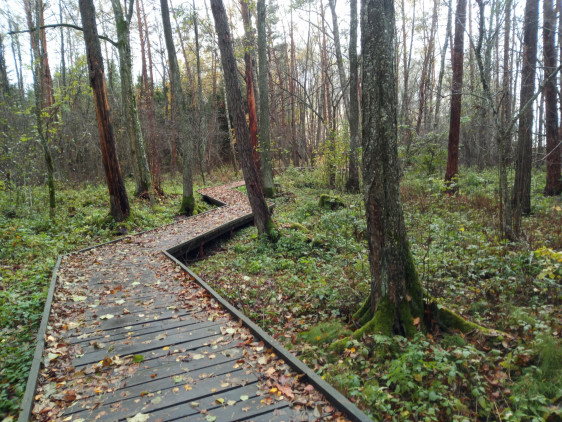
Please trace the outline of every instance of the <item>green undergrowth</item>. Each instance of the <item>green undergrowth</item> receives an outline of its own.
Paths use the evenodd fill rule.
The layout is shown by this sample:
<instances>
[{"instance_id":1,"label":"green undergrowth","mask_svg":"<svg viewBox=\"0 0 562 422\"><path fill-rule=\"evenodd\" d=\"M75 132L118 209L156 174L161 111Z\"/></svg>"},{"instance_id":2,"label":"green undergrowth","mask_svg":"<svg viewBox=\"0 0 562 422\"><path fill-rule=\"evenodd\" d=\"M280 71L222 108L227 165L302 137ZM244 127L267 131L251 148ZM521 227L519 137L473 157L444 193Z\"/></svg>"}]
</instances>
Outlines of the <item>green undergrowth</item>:
<instances>
[{"instance_id":1,"label":"green undergrowth","mask_svg":"<svg viewBox=\"0 0 562 422\"><path fill-rule=\"evenodd\" d=\"M107 188L101 184L82 184L78 190L58 185L56 215L53 221L49 219L47 191L45 187L14 187L7 189L3 184L0 190L0 420L8 415L15 416L24 391L35 348L35 337L39 326L51 276L58 255L111 240L124 234L142 231L173 222L177 215L182 191L181 184L166 181L163 187L166 195L155 198L156 204L152 208L147 200L130 197L131 214L127 221L116 224L109 215ZM197 194L197 210L201 212L209 208ZM127 185L128 192L133 192L134 186L130 180ZM215 180L214 184L221 184L225 180Z\"/></svg>"},{"instance_id":2,"label":"green undergrowth","mask_svg":"<svg viewBox=\"0 0 562 422\"><path fill-rule=\"evenodd\" d=\"M280 229L281 237L275 244L257 237L254 228L246 228L220 244L201 261L188 263L216 289L368 413L376 420L543 420L560 418L562 358L560 360L562 253L562 214L560 198L543 198L544 173L535 173L533 180L533 214L523 220L525 234L519 242L505 242L498 237L497 204L497 173L464 170L458 182L459 193L454 197L446 197L441 177L408 171L402 182L401 191L413 256L423 285L436 302L477 324L506 332L511 337L493 344L475 335L442 331L435 320L425 321L429 331L409 339L372 335L348 342L342 353L336 353L329 348L333 342L349 336L351 327L346 325L369 291L369 269L365 236L366 226L361 196L327 190L323 173L289 170L277 179L282 190L275 200L274 217ZM340 197L344 208L319 207L321 194Z\"/></svg>"}]
</instances>

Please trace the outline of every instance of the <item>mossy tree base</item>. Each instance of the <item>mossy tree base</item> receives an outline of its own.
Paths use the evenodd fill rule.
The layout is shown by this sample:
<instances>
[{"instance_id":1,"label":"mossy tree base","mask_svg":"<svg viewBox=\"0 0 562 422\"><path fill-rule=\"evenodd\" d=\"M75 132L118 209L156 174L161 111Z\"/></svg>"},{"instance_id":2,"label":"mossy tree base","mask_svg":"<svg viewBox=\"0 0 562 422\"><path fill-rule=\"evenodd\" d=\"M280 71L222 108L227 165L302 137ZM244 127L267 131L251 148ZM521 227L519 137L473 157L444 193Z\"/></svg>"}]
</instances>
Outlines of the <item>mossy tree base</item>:
<instances>
[{"instance_id":1,"label":"mossy tree base","mask_svg":"<svg viewBox=\"0 0 562 422\"><path fill-rule=\"evenodd\" d=\"M179 212L180 214L190 216L194 214L195 208L195 199L193 195L191 195L186 197L186 196L182 197L182 200Z\"/></svg>"},{"instance_id":2,"label":"mossy tree base","mask_svg":"<svg viewBox=\"0 0 562 422\"><path fill-rule=\"evenodd\" d=\"M264 185L263 190L264 196L267 198L274 198L276 194L275 188L273 187L265 187Z\"/></svg>"},{"instance_id":3,"label":"mossy tree base","mask_svg":"<svg viewBox=\"0 0 562 422\"><path fill-rule=\"evenodd\" d=\"M369 297L352 317L359 327L351 336L340 340L332 344L330 348L338 353L343 351L350 340L359 340L366 334L377 334L391 336L396 334L410 337L414 335L418 329L424 330L424 326L419 323L414 324L415 319L422 322L412 315L408 302L404 301L398 307L386 298L380 302L377 310L373 313L370 306ZM489 338L501 340L508 338L508 334L484 327L467 320L446 307L432 301L425 304L425 309L433 321L443 329L450 331L455 331L465 334L474 333Z\"/></svg>"}]
</instances>

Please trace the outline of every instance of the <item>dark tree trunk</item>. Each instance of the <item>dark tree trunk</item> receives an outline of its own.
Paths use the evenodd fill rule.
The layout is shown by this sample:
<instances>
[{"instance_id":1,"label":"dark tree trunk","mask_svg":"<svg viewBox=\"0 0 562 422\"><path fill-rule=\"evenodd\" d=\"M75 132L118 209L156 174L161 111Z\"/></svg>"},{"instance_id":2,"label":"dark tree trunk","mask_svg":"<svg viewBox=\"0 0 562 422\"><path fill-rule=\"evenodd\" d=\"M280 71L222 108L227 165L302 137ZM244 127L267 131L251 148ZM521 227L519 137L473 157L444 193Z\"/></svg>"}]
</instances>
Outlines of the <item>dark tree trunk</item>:
<instances>
[{"instance_id":1,"label":"dark tree trunk","mask_svg":"<svg viewBox=\"0 0 562 422\"><path fill-rule=\"evenodd\" d=\"M445 62L448 45L451 32L452 22L452 0L448 0L448 10L446 31L445 38L443 46L441 53L441 60L440 67L437 84L436 93L435 115L434 119L433 130L438 130L440 121L440 107L442 96L442 84L444 76L445 68Z\"/></svg>"},{"instance_id":2,"label":"dark tree trunk","mask_svg":"<svg viewBox=\"0 0 562 422\"><path fill-rule=\"evenodd\" d=\"M455 34L453 50L453 60L452 65L453 69L450 120L450 125L448 143L448 148L447 167L445 177L445 181L448 186L447 192L453 195L456 191L456 184L453 184L453 180L458 174L458 163L461 111L461 104L463 77L464 36L466 16L466 0L458 0L457 5L455 24Z\"/></svg>"},{"instance_id":3,"label":"dark tree trunk","mask_svg":"<svg viewBox=\"0 0 562 422\"><path fill-rule=\"evenodd\" d=\"M359 192L359 174L358 167L360 142L359 121L358 73L357 44L357 28L358 24L357 17L357 0L350 0L351 19L350 24L350 42L349 51L350 73L349 117L350 137L349 177L346 186L348 192Z\"/></svg>"},{"instance_id":4,"label":"dark tree trunk","mask_svg":"<svg viewBox=\"0 0 562 422\"><path fill-rule=\"evenodd\" d=\"M211 0L211 7L215 22L215 26L220 50L226 89L231 109L236 137L240 155L240 159L250 203L254 216L254 220L259 234L265 234L271 239L278 238L277 230L271 218L270 211L263 195L261 179L253 158L251 141L243 107L243 101L238 80L236 62L232 45L232 39L228 25L227 15L222 0Z\"/></svg>"},{"instance_id":5,"label":"dark tree trunk","mask_svg":"<svg viewBox=\"0 0 562 422\"><path fill-rule=\"evenodd\" d=\"M550 78L551 80L547 82L544 90L545 94L545 117L546 139L546 185L544 191L545 196L552 196L562 194L561 153L562 149L559 144L556 82L555 78ZM544 76L547 80L556 70L555 30L556 28L556 12L554 9L552 0L544 0L543 7L543 42L544 64L545 72Z\"/></svg>"},{"instance_id":6,"label":"dark tree trunk","mask_svg":"<svg viewBox=\"0 0 562 422\"><path fill-rule=\"evenodd\" d=\"M116 221L124 221L130 213L129 203L116 152L113 130L106 90L102 56L98 37L93 0L79 0L79 4L82 21L89 70L90 84L93 91L103 163L110 197L111 214Z\"/></svg>"},{"instance_id":7,"label":"dark tree trunk","mask_svg":"<svg viewBox=\"0 0 562 422\"><path fill-rule=\"evenodd\" d=\"M259 73L258 77L259 89L260 115L259 138L259 144L261 163L261 173L263 184L263 190L266 197L273 197L275 192L270 149L270 113L268 79L267 45L266 32L266 9L265 0L257 0L257 22L258 44L258 55Z\"/></svg>"},{"instance_id":8,"label":"dark tree trunk","mask_svg":"<svg viewBox=\"0 0 562 422\"><path fill-rule=\"evenodd\" d=\"M193 161L193 141L186 121L188 116L187 111L187 107L181 84L181 80L175 48L173 41L168 5L167 0L160 0L164 32L164 34L170 69L174 115L174 120L180 136L182 137L183 153L182 182L183 186L182 201L180 207L180 213L188 215L192 215L195 209L195 200L193 192L192 159Z\"/></svg>"},{"instance_id":9,"label":"dark tree trunk","mask_svg":"<svg viewBox=\"0 0 562 422\"><path fill-rule=\"evenodd\" d=\"M520 117L518 135L517 153L515 165L515 178L512 198L513 212L513 227L515 234L519 235L521 215L530 213L531 209L530 193L531 189L532 151L533 107L528 107ZM533 97L535 88L535 79L537 56L538 22L538 14L539 8L537 0L526 0L524 21L523 58L521 76L520 103L524 105Z\"/></svg>"},{"instance_id":10,"label":"dark tree trunk","mask_svg":"<svg viewBox=\"0 0 562 422\"><path fill-rule=\"evenodd\" d=\"M362 4L361 23L363 61L362 96L362 128L364 197L367 220L367 232L371 273L371 289L370 298L355 316L364 326L353 335L359 336L366 332L375 332L390 335L394 333L411 335L416 331L413 320L423 315L422 291L409 248L399 190L399 176L397 120L397 99L394 38L395 34L394 0L364 0Z\"/></svg>"}]
</instances>

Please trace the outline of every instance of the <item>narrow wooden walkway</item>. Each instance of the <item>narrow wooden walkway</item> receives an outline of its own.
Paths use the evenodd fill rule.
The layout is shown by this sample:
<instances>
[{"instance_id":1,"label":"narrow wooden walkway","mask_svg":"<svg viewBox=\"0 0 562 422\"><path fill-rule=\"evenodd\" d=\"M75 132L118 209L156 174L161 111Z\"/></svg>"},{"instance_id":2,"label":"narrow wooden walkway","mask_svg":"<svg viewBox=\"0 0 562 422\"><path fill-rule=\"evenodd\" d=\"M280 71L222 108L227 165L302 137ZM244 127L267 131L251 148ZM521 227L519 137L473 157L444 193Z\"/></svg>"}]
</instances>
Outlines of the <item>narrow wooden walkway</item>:
<instances>
[{"instance_id":1,"label":"narrow wooden walkway","mask_svg":"<svg viewBox=\"0 0 562 422\"><path fill-rule=\"evenodd\" d=\"M251 211L245 194L233 189L242 182L200 191L208 199L225 206L157 229L87 250L62 257L55 271L43 323L39 335L38 349L23 404L20 420L105 421L236 421L367 420L366 416L297 361L284 349L235 310L203 282L172 257L171 252L177 254L198 247L200 242L252 221Z\"/></svg>"}]
</instances>

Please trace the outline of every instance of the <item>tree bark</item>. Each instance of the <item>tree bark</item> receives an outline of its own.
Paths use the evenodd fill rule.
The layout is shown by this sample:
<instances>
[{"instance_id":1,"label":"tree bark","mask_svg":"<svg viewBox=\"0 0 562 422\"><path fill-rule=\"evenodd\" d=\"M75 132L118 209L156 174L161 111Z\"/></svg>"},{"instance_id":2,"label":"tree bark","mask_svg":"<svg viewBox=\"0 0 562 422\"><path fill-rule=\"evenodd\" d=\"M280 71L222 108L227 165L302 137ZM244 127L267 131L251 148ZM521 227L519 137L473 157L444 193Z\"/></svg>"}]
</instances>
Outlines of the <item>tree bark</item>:
<instances>
[{"instance_id":1,"label":"tree bark","mask_svg":"<svg viewBox=\"0 0 562 422\"><path fill-rule=\"evenodd\" d=\"M112 0L112 4L116 25L118 44L123 114L125 115L127 130L136 186L135 196L148 195L153 203L152 181L147 160L142 132L139 120L135 94L133 88L132 63L130 40L130 27L134 4L132 0L126 1L126 9L124 15L120 0Z\"/></svg>"},{"instance_id":2,"label":"tree bark","mask_svg":"<svg viewBox=\"0 0 562 422\"><path fill-rule=\"evenodd\" d=\"M173 106L174 110L174 121L179 133L182 137L183 155L182 178L183 189L182 196L182 201L180 207L180 213L188 215L192 215L195 209L195 200L193 192L192 159L193 161L193 141L187 124L188 116L187 107L181 84L181 80L175 47L173 42L169 11L167 0L160 0L165 40L168 57L171 78Z\"/></svg>"},{"instance_id":3,"label":"tree bark","mask_svg":"<svg viewBox=\"0 0 562 422\"><path fill-rule=\"evenodd\" d=\"M261 162L261 175L263 183L263 189L265 197L273 197L275 193L274 181L272 168L270 146L271 142L270 137L270 110L268 80L267 42L266 33L266 7L265 0L257 0L257 25L258 47L258 55L259 75L258 75L260 111L259 140L259 146Z\"/></svg>"},{"instance_id":4,"label":"tree bark","mask_svg":"<svg viewBox=\"0 0 562 422\"><path fill-rule=\"evenodd\" d=\"M349 171L349 177L347 181L346 188L348 192L359 192L359 173L358 169L360 138L360 133L359 129L360 123L359 119L358 74L357 41L357 28L358 24L357 15L357 0L350 0L350 9L351 13L350 28L350 43L349 50L350 72L349 118L350 136Z\"/></svg>"},{"instance_id":5,"label":"tree bark","mask_svg":"<svg viewBox=\"0 0 562 422\"><path fill-rule=\"evenodd\" d=\"M278 236L278 232L271 218L270 211L263 195L261 179L253 157L250 136L243 108L243 101L239 85L235 58L232 45L232 39L228 25L227 15L222 0L211 0L211 7L214 19L220 52L227 94L231 108L239 153L250 204L253 212L255 224L260 235L264 234L274 241Z\"/></svg>"},{"instance_id":6,"label":"tree bark","mask_svg":"<svg viewBox=\"0 0 562 422\"><path fill-rule=\"evenodd\" d=\"M89 71L90 84L93 91L103 163L110 197L110 204L111 214L115 220L119 222L125 220L130 212L128 199L117 156L111 118L106 89L102 55L97 32L93 0L79 0L79 4L84 34Z\"/></svg>"},{"instance_id":7,"label":"tree bark","mask_svg":"<svg viewBox=\"0 0 562 422\"><path fill-rule=\"evenodd\" d=\"M362 4L361 21L363 64L362 93L363 190L367 220L367 233L371 274L370 298L355 316L364 325L353 335L358 338L365 332L374 332L389 335L394 333L412 335L416 329L412 320L423 315L422 291L409 248L399 190L399 176L397 120L397 99L395 59L395 21L393 0L364 0Z\"/></svg>"},{"instance_id":8,"label":"tree bark","mask_svg":"<svg viewBox=\"0 0 562 422\"><path fill-rule=\"evenodd\" d=\"M449 42L450 35L452 30L452 0L449 0L448 5L448 10L446 30L445 39L441 53L441 60L436 91L436 95L435 114L433 128L434 131L438 130L440 121L440 107L442 96L442 84L444 76L445 68L445 62L447 50Z\"/></svg>"},{"instance_id":9,"label":"tree bark","mask_svg":"<svg viewBox=\"0 0 562 422\"><path fill-rule=\"evenodd\" d=\"M448 148L447 167L445 177L445 181L448 187L447 192L453 195L456 191L456 184L453 184L453 180L458 174L458 164L461 110L461 105L463 78L464 33L465 29L466 13L466 0L458 0L456 13L454 46L452 68L453 66L451 105L450 110L450 123L448 143Z\"/></svg>"},{"instance_id":10,"label":"tree bark","mask_svg":"<svg viewBox=\"0 0 562 422\"><path fill-rule=\"evenodd\" d=\"M336 2L335 0L329 0L329 5L331 10L333 29L334 43L336 55L337 65L340 83L346 116L349 118L349 104L350 100L347 79L345 74L344 63L341 47L338 24L336 12L335 8Z\"/></svg>"},{"instance_id":11,"label":"tree bark","mask_svg":"<svg viewBox=\"0 0 562 422\"><path fill-rule=\"evenodd\" d=\"M562 194L561 153L561 149L558 133L558 124L557 101L556 82L553 77L545 86L545 118L546 140L546 185L544 191L545 196L553 196ZM545 80L549 78L556 69L556 55L555 44L556 14L552 0L544 0L543 5L543 34L544 72Z\"/></svg>"},{"instance_id":12,"label":"tree bark","mask_svg":"<svg viewBox=\"0 0 562 422\"><path fill-rule=\"evenodd\" d=\"M251 26L250 15L247 0L240 0L241 12L245 31L244 44L245 78L247 99L249 127L253 156L257 168L260 169L260 161L258 139L258 125L256 109L254 86L254 82L252 66L251 51L254 47L253 36Z\"/></svg>"},{"instance_id":13,"label":"tree bark","mask_svg":"<svg viewBox=\"0 0 562 422\"><path fill-rule=\"evenodd\" d=\"M532 147L533 107L529 107L521 116L519 123L517 151L515 166L515 178L512 198L513 212L513 227L515 234L519 234L522 214L527 215L531 212L531 202L530 198L531 188L532 160ZM523 34L523 60L521 74L520 103L525 104L532 98L535 89L538 31L538 14L539 8L537 0L526 0Z\"/></svg>"}]
</instances>

